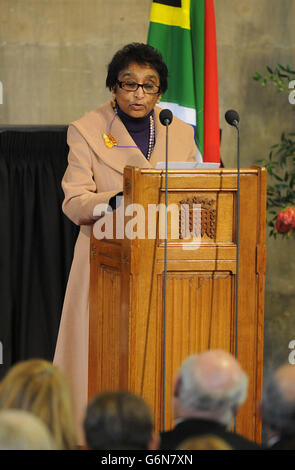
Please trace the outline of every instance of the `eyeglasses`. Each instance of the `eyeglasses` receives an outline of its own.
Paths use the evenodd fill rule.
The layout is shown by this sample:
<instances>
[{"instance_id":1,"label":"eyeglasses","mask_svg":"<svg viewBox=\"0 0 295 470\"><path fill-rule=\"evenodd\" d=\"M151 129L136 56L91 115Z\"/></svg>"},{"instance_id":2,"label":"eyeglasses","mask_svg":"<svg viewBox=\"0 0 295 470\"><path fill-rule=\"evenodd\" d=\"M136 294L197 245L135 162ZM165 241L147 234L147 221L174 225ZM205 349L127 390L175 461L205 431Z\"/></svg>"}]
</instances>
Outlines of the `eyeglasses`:
<instances>
[{"instance_id":1,"label":"eyeglasses","mask_svg":"<svg viewBox=\"0 0 295 470\"><path fill-rule=\"evenodd\" d=\"M121 89L124 89L125 91L132 92L136 91L140 87L142 87L143 91L148 94L158 94L160 91L160 86L157 86L151 83L146 83L142 84L130 81L117 81L117 82Z\"/></svg>"}]
</instances>

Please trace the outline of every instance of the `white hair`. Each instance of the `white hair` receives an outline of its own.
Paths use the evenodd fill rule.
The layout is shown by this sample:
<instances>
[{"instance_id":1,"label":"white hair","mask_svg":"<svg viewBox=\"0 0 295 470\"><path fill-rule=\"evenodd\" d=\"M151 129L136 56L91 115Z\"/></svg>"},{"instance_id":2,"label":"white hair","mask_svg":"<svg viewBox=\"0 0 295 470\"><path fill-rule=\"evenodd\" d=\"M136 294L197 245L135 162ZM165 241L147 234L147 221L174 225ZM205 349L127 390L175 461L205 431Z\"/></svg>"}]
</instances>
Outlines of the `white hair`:
<instances>
[{"instance_id":1,"label":"white hair","mask_svg":"<svg viewBox=\"0 0 295 470\"><path fill-rule=\"evenodd\" d=\"M179 371L179 383L178 394L179 408L193 414L198 412L214 414L214 418L226 426L230 425L238 409L245 400L247 396L248 382L248 375L243 371L241 371L241 377L238 383L226 390L221 392L212 391L204 386L202 379L199 375L195 364L197 355L191 355L183 363Z\"/></svg>"}]
</instances>

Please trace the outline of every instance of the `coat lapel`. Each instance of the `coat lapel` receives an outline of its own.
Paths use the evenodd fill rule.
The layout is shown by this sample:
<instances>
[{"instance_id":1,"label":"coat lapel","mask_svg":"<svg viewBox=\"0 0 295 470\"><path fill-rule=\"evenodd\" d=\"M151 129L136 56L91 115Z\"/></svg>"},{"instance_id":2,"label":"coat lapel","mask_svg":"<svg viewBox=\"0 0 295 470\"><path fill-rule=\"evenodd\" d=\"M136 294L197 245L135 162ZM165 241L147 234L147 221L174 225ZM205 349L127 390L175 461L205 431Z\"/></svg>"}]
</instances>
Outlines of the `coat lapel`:
<instances>
[{"instance_id":1,"label":"coat lapel","mask_svg":"<svg viewBox=\"0 0 295 470\"><path fill-rule=\"evenodd\" d=\"M121 120L117 116L113 121L110 132L113 136L120 147L115 146L111 148L107 147L103 138L103 134L107 133L111 122L114 116L114 112L110 101L97 110L91 111L79 120L72 123L83 136L96 155L101 159L109 166L123 175L124 167L128 165L135 166L142 168L152 168L151 164L144 156L131 137Z\"/></svg>"},{"instance_id":2,"label":"coat lapel","mask_svg":"<svg viewBox=\"0 0 295 470\"><path fill-rule=\"evenodd\" d=\"M165 161L166 136L166 128L160 123L159 116L161 109L160 107L156 106L155 109L155 146L151 156L150 162L152 167L156 166L157 162L164 161Z\"/></svg>"}]
</instances>

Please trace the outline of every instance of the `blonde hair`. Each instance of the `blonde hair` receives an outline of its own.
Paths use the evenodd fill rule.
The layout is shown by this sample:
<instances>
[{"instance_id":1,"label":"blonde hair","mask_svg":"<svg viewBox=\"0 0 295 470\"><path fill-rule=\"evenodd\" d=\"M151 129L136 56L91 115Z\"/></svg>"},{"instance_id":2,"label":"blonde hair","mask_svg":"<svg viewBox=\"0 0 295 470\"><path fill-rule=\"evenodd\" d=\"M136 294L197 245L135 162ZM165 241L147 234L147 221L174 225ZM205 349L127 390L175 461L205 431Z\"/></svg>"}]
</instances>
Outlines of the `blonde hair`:
<instances>
[{"instance_id":1,"label":"blonde hair","mask_svg":"<svg viewBox=\"0 0 295 470\"><path fill-rule=\"evenodd\" d=\"M0 410L0 450L56 450L56 446L52 435L43 421L32 413L24 410L14 409Z\"/></svg>"},{"instance_id":2,"label":"blonde hair","mask_svg":"<svg viewBox=\"0 0 295 470\"><path fill-rule=\"evenodd\" d=\"M180 445L177 449L180 450L232 450L232 448L222 439L216 436L212 435L203 435L205 436L195 437L189 438L182 443Z\"/></svg>"},{"instance_id":3,"label":"blonde hair","mask_svg":"<svg viewBox=\"0 0 295 470\"><path fill-rule=\"evenodd\" d=\"M72 399L68 385L65 378L59 369L50 362L42 359L32 359L17 363L10 369L0 384L0 409L20 409L29 411L41 419L47 426L51 432L58 448L65 450L74 448L76 444L75 426Z\"/></svg>"}]
</instances>

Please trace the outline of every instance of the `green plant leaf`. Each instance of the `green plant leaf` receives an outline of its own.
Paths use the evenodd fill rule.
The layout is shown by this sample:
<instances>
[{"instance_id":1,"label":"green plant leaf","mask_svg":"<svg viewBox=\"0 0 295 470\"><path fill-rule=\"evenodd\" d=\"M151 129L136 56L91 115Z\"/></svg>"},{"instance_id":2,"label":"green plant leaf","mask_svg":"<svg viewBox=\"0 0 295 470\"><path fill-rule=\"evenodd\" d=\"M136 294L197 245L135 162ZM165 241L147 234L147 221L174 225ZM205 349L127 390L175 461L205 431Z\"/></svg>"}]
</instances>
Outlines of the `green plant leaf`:
<instances>
[{"instance_id":1,"label":"green plant leaf","mask_svg":"<svg viewBox=\"0 0 295 470\"><path fill-rule=\"evenodd\" d=\"M280 136L280 141L270 146L269 154L267 158L257 160L257 162L265 167L269 176L267 188L267 211L268 219L267 224L270 229L268 235L277 239L277 235L281 238L290 237L291 233L279 233L275 228L277 216L280 211L289 206L295 205L295 131L287 133L283 131ZM268 65L266 67L266 73L263 75L256 72L252 78L261 84L259 85L266 86L270 81L278 94L288 89L288 84L295 74L295 72L288 63L286 66L278 63L274 68ZM292 230L292 236L295 236L295 230Z\"/></svg>"}]
</instances>

